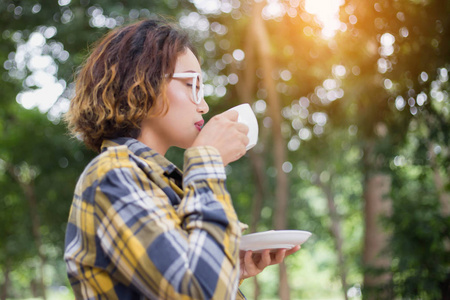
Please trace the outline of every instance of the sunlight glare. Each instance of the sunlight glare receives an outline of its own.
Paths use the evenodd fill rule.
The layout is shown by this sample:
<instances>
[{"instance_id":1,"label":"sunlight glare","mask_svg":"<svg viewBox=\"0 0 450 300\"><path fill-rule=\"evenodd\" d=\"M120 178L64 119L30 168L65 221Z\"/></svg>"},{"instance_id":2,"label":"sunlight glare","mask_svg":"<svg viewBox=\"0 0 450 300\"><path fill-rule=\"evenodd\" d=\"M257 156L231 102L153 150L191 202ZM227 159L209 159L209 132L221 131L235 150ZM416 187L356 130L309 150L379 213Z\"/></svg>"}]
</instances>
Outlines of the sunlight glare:
<instances>
[{"instance_id":1,"label":"sunlight glare","mask_svg":"<svg viewBox=\"0 0 450 300\"><path fill-rule=\"evenodd\" d=\"M344 4L344 0L306 0L305 4L305 8L308 13L316 15L316 16L322 27L322 34L324 38L332 38L337 30L341 27L341 23L339 20L339 12L340 6Z\"/></svg>"},{"instance_id":2,"label":"sunlight glare","mask_svg":"<svg viewBox=\"0 0 450 300\"><path fill-rule=\"evenodd\" d=\"M268 4L264 7L262 13L263 19L267 20L272 19L283 16L286 13L284 5L277 0L268 0Z\"/></svg>"}]
</instances>

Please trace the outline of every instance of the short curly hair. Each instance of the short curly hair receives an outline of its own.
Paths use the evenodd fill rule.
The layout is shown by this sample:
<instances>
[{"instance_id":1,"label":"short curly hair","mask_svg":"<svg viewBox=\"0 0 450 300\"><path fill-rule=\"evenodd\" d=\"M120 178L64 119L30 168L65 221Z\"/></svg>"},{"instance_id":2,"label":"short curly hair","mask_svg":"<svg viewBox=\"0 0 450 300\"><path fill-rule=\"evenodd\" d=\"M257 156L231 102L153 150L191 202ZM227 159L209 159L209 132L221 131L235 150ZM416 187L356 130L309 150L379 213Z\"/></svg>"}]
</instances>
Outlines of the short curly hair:
<instances>
[{"instance_id":1,"label":"short curly hair","mask_svg":"<svg viewBox=\"0 0 450 300\"><path fill-rule=\"evenodd\" d=\"M71 101L69 109L65 116L70 132L75 136L80 137L88 147L100 153L102 140L120 137L130 137L137 138L140 133L141 122L148 116L165 114L168 109L168 102L164 94L168 76L173 74L177 57L188 49L195 51L189 40L188 35L174 25L162 19L152 19L138 22L112 31L99 41L83 65L76 78L75 96ZM157 103L155 99L162 99L161 103Z\"/></svg>"}]
</instances>

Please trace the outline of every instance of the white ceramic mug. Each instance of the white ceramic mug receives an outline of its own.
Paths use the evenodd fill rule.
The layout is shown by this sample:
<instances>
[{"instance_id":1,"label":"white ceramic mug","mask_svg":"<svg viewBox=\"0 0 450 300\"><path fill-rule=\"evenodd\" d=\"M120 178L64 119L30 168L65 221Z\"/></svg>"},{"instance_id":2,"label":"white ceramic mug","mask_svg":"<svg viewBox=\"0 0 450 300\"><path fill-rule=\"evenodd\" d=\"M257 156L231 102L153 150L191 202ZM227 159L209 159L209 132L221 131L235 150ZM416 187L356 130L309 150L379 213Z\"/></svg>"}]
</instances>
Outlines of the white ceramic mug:
<instances>
[{"instance_id":1,"label":"white ceramic mug","mask_svg":"<svg viewBox=\"0 0 450 300\"><path fill-rule=\"evenodd\" d=\"M244 103L244 104L239 105L232 108L229 110L234 110L238 112L239 116L237 121L244 124L248 126L249 130L247 135L249 139L249 142L246 148L248 150L255 146L258 140L258 131L259 131L256 117L251 107L248 103Z\"/></svg>"}]
</instances>

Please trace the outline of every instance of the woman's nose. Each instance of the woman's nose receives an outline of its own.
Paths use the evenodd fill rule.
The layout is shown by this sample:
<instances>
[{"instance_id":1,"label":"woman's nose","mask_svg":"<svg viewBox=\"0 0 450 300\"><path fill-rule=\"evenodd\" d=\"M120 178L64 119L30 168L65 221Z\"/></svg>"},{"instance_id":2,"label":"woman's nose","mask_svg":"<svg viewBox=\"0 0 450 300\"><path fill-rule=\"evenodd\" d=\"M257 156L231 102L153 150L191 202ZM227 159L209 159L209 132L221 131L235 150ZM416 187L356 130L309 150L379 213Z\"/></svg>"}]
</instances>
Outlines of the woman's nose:
<instances>
[{"instance_id":1,"label":"woman's nose","mask_svg":"<svg viewBox=\"0 0 450 300\"><path fill-rule=\"evenodd\" d=\"M202 98L202 100L197 106L197 111L202 114L205 114L209 112L209 107L204 98Z\"/></svg>"}]
</instances>

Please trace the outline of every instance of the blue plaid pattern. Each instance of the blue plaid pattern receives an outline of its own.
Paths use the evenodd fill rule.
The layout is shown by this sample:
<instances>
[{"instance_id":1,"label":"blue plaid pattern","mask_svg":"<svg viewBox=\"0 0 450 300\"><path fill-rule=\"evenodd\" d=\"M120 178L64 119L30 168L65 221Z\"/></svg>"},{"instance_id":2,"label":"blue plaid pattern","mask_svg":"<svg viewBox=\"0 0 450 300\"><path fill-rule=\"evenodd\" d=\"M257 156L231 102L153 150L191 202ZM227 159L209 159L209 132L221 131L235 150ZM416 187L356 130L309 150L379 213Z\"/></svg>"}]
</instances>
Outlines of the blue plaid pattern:
<instances>
[{"instance_id":1,"label":"blue plaid pattern","mask_svg":"<svg viewBox=\"0 0 450 300\"><path fill-rule=\"evenodd\" d=\"M132 137L104 141L101 153L85 169L76 186L67 227L64 256L68 274L76 299L246 299L238 289L239 273L239 243L241 235L241 228L225 184L226 176L220 155L215 148L206 146L187 149L185 153L184 175L169 161Z\"/></svg>"}]
</instances>

